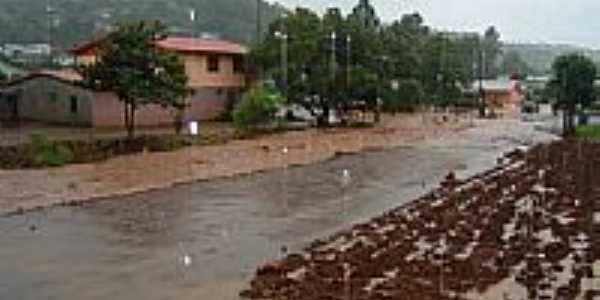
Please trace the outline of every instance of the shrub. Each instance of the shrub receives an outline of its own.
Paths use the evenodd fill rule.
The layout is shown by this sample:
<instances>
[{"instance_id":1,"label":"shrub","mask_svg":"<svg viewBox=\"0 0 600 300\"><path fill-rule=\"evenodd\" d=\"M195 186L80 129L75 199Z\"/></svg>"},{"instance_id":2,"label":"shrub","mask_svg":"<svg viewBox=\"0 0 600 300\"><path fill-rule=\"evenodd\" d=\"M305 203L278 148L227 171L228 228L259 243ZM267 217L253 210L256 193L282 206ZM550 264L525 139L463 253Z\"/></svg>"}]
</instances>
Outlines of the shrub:
<instances>
[{"instance_id":1,"label":"shrub","mask_svg":"<svg viewBox=\"0 0 600 300\"><path fill-rule=\"evenodd\" d=\"M51 167L61 166L69 163L73 161L74 157L73 153L70 148L67 147L56 142L49 141L44 135L34 134L30 136L30 142L28 146L29 152L28 150L29 161L33 166L38 167L50 166Z\"/></svg>"},{"instance_id":2,"label":"shrub","mask_svg":"<svg viewBox=\"0 0 600 300\"><path fill-rule=\"evenodd\" d=\"M233 113L233 117L234 125L239 129L247 130L252 129L256 129L258 126L266 124L274 120L275 114L278 108L284 101L283 97L275 89L262 85L260 85L253 88L245 95L240 103L236 107Z\"/></svg>"},{"instance_id":3,"label":"shrub","mask_svg":"<svg viewBox=\"0 0 600 300\"><path fill-rule=\"evenodd\" d=\"M600 125L590 125L586 126L578 126L576 130L576 133L577 137L581 138L585 138L596 139L600 138Z\"/></svg>"}]
</instances>

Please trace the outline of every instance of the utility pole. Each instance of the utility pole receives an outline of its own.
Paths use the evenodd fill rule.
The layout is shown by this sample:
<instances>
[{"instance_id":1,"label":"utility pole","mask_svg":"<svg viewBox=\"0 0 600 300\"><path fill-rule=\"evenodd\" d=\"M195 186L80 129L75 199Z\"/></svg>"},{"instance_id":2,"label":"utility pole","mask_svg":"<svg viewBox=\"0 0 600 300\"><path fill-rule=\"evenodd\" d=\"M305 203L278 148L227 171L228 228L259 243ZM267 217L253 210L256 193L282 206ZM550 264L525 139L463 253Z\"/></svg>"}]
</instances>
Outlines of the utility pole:
<instances>
[{"instance_id":1,"label":"utility pole","mask_svg":"<svg viewBox=\"0 0 600 300\"><path fill-rule=\"evenodd\" d=\"M351 91L350 90L350 86L351 66L351 50L352 52L351 43L352 39L350 35L347 35L346 40L347 47L346 60L347 65L346 74L346 80L347 92Z\"/></svg>"},{"instance_id":2,"label":"utility pole","mask_svg":"<svg viewBox=\"0 0 600 300\"><path fill-rule=\"evenodd\" d=\"M261 35L262 29L262 9L261 0L256 0L256 21L257 19L256 28L256 45L259 45L262 39Z\"/></svg>"},{"instance_id":3,"label":"utility pole","mask_svg":"<svg viewBox=\"0 0 600 300\"><path fill-rule=\"evenodd\" d=\"M480 41L479 44L479 79L479 114L481 118L485 118L486 114L485 92L483 86L483 79L485 75L485 52L482 46Z\"/></svg>"},{"instance_id":4,"label":"utility pole","mask_svg":"<svg viewBox=\"0 0 600 300\"><path fill-rule=\"evenodd\" d=\"M285 98L287 99L288 95L288 43L289 37L285 31L282 25L282 31L275 32L275 37L280 40L280 65L282 74L281 81L281 87Z\"/></svg>"},{"instance_id":5,"label":"utility pole","mask_svg":"<svg viewBox=\"0 0 600 300\"><path fill-rule=\"evenodd\" d=\"M335 31L334 30L331 34L331 50L332 48L331 55L331 77L332 81L335 80L336 62L336 42L337 36Z\"/></svg>"},{"instance_id":6,"label":"utility pole","mask_svg":"<svg viewBox=\"0 0 600 300\"><path fill-rule=\"evenodd\" d=\"M284 96L286 100L287 101L289 89L288 86L289 77L288 70L288 43L289 37L286 32L283 35L282 46L282 50L283 72L283 90Z\"/></svg>"},{"instance_id":7,"label":"utility pole","mask_svg":"<svg viewBox=\"0 0 600 300\"><path fill-rule=\"evenodd\" d=\"M262 8L261 1L263 0L256 0L256 34L255 47L259 47L261 43L262 38L261 34L262 30ZM257 75L259 84L262 81L263 77L263 67L259 65L257 70L258 74Z\"/></svg>"},{"instance_id":8,"label":"utility pole","mask_svg":"<svg viewBox=\"0 0 600 300\"><path fill-rule=\"evenodd\" d=\"M385 54L380 57L379 76L378 75L377 93L377 97L375 105L375 109L374 122L378 124L381 120L381 109L383 101L383 94L384 86L387 82L385 70L386 65L388 58Z\"/></svg>"},{"instance_id":9,"label":"utility pole","mask_svg":"<svg viewBox=\"0 0 600 300\"><path fill-rule=\"evenodd\" d=\"M326 124L329 124L330 118L330 107L333 102L335 91L336 69L336 47L337 35L335 31L332 31L331 36L331 65L330 75L331 77L329 102L326 106L326 110L324 113L326 119Z\"/></svg>"},{"instance_id":10,"label":"utility pole","mask_svg":"<svg viewBox=\"0 0 600 300\"><path fill-rule=\"evenodd\" d=\"M47 20L48 30L47 35L48 33L48 37L47 39L49 48L48 59L48 63L49 67L53 65L54 59L53 39L54 17L55 11L51 4L51 0L47 0L46 3L46 8Z\"/></svg>"}]
</instances>

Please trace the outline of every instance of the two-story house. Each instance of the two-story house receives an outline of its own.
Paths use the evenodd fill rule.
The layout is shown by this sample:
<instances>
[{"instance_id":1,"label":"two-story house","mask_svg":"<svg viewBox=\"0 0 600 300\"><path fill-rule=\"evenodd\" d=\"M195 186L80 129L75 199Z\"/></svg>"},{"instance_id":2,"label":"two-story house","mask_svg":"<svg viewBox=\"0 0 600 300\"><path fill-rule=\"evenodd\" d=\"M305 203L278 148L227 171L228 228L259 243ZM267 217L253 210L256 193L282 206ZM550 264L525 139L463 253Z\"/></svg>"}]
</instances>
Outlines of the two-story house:
<instances>
[{"instance_id":1,"label":"two-story house","mask_svg":"<svg viewBox=\"0 0 600 300\"><path fill-rule=\"evenodd\" d=\"M12 101L0 105L0 118L20 119L96 127L118 127L124 124L124 108L115 95L109 92L93 91L82 87L77 83L82 79L73 71L39 71L9 83L4 89L4 94L11 96ZM169 37L156 43L157 48L178 53L182 57L189 80L188 85L193 90L184 118L188 120L208 120L217 118L237 101L246 85L245 60L248 50L245 46L225 40L183 37ZM136 114L136 123L140 126L159 126L172 124L174 114L172 110L153 105L148 105L139 108ZM97 41L90 41L74 48L70 51L78 64L90 64L96 62Z\"/></svg>"}]
</instances>

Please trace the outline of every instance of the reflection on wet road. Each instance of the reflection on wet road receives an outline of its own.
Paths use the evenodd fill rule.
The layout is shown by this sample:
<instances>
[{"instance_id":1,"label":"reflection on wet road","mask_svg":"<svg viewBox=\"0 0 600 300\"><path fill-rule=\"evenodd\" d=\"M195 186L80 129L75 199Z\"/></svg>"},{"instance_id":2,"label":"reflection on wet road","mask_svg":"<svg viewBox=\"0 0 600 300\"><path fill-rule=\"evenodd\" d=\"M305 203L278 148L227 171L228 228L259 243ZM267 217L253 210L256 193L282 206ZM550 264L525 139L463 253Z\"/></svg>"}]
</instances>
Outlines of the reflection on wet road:
<instances>
[{"instance_id":1,"label":"reflection on wet road","mask_svg":"<svg viewBox=\"0 0 600 300\"><path fill-rule=\"evenodd\" d=\"M329 235L347 224L362 220L404 203L424 193L436 184L450 170L462 170L465 175L475 173L491 166L499 153L515 146L512 142L475 133L473 139L467 138L461 143L442 142L373 153L342 157L315 165L291 168L242 177L183 185L170 189L145 193L117 200L97 202L74 208L58 208L0 220L0 299L237 299L237 295L258 264L279 256L284 246L294 252L312 239Z\"/></svg>"}]
</instances>

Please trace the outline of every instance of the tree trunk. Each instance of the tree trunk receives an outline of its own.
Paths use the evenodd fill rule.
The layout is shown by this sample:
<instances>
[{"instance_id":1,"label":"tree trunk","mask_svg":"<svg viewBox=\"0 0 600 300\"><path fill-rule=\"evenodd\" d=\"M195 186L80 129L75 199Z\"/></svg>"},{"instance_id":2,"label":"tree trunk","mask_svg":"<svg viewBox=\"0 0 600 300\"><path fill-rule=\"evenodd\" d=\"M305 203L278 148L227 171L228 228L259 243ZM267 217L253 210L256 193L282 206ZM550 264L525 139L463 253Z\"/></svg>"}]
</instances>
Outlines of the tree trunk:
<instances>
[{"instance_id":1,"label":"tree trunk","mask_svg":"<svg viewBox=\"0 0 600 300\"><path fill-rule=\"evenodd\" d=\"M130 141L131 137L129 127L130 122L129 117L129 102L127 101L123 101L124 105L124 120L125 124L124 124L128 134L127 133L127 137Z\"/></svg>"},{"instance_id":2,"label":"tree trunk","mask_svg":"<svg viewBox=\"0 0 600 300\"><path fill-rule=\"evenodd\" d=\"M134 137L135 121L135 104L130 101L123 101L124 103L125 126L127 131L127 139L131 141Z\"/></svg>"},{"instance_id":3,"label":"tree trunk","mask_svg":"<svg viewBox=\"0 0 600 300\"><path fill-rule=\"evenodd\" d=\"M130 126L128 129L128 135L130 139L133 139L135 135L135 119L136 107L135 103L131 103L130 106Z\"/></svg>"},{"instance_id":4,"label":"tree trunk","mask_svg":"<svg viewBox=\"0 0 600 300\"><path fill-rule=\"evenodd\" d=\"M183 109L177 109L174 119L175 133L178 135L180 135L183 129L183 113L184 115Z\"/></svg>"}]
</instances>

